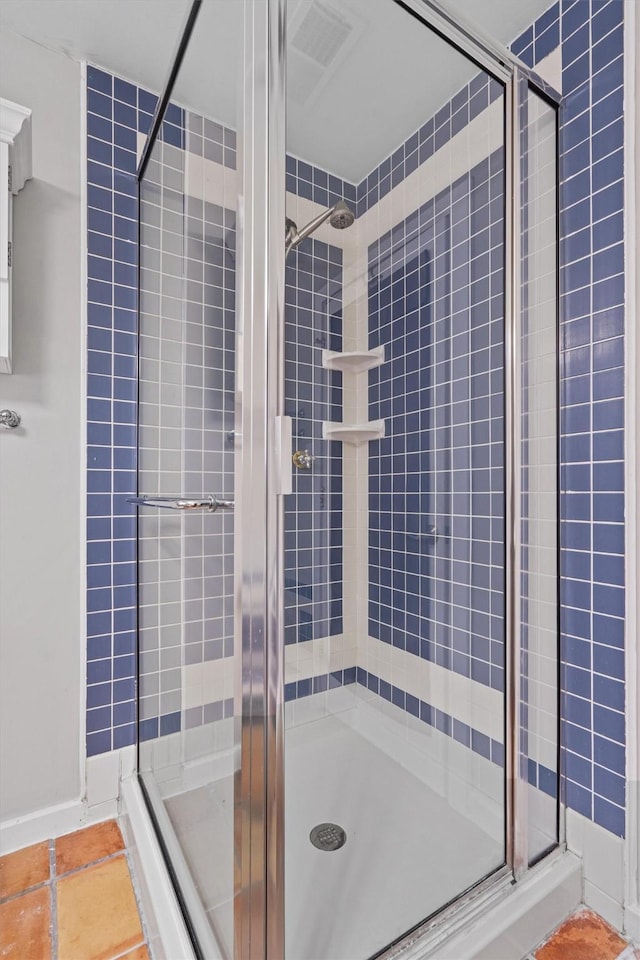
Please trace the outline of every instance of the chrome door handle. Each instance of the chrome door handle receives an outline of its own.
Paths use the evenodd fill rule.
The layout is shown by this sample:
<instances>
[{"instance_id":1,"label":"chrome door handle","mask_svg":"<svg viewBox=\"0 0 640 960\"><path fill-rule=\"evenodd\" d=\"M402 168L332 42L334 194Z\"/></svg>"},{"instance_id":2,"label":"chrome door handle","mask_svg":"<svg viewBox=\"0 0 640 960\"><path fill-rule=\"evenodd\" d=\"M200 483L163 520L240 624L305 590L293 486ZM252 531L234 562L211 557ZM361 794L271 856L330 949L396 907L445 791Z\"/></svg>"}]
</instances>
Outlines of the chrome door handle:
<instances>
[{"instance_id":1,"label":"chrome door handle","mask_svg":"<svg viewBox=\"0 0 640 960\"><path fill-rule=\"evenodd\" d=\"M177 498L165 496L151 496L129 497L126 501L139 506L149 506L163 509L184 510L205 510L213 513L219 510L234 510L234 500L220 499L213 495L202 499Z\"/></svg>"}]
</instances>

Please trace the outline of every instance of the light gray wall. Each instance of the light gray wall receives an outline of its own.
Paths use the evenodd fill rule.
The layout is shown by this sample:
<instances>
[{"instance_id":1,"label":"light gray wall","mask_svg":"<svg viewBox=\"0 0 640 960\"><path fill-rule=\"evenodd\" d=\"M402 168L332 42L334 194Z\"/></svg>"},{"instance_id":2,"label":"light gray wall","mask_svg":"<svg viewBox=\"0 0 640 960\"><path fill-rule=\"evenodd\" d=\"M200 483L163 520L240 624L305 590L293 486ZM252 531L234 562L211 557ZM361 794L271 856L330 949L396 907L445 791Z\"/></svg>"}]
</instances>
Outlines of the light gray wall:
<instances>
[{"instance_id":1,"label":"light gray wall","mask_svg":"<svg viewBox=\"0 0 640 960\"><path fill-rule=\"evenodd\" d=\"M81 345L80 64L6 31L0 31L0 95L33 109L33 179L27 183L14 204L13 375L0 375L0 406L16 409L23 417L23 428L0 433L0 819L5 820L80 797L81 685L81 392L82 384Z\"/></svg>"}]
</instances>

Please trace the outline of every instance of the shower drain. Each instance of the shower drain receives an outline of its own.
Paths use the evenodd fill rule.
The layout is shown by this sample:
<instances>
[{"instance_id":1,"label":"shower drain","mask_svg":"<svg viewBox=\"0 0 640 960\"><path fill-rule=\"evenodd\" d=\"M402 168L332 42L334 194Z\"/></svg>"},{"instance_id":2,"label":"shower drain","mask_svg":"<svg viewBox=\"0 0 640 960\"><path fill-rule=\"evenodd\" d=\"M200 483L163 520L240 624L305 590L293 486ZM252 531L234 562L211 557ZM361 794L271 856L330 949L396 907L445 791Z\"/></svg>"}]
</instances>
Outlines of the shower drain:
<instances>
[{"instance_id":1,"label":"shower drain","mask_svg":"<svg viewBox=\"0 0 640 960\"><path fill-rule=\"evenodd\" d=\"M310 839L312 844L318 849L331 852L340 849L346 842L346 833L343 828L336 824L332 823L322 823L315 826L310 833Z\"/></svg>"}]
</instances>

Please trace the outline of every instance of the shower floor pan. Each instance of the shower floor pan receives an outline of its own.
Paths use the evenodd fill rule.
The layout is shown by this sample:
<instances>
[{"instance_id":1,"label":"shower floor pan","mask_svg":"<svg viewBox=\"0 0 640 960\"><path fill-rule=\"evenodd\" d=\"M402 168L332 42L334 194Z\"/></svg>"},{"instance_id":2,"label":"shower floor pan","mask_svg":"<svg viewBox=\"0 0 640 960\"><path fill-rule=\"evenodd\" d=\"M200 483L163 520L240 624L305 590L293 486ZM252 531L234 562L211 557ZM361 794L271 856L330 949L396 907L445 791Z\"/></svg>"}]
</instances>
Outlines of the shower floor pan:
<instances>
[{"instance_id":1,"label":"shower floor pan","mask_svg":"<svg viewBox=\"0 0 640 960\"><path fill-rule=\"evenodd\" d=\"M389 704L374 703L357 687L322 693L287 706L285 866L286 960L365 960L503 864L502 770ZM232 959L232 899L233 780L228 777L166 798L165 803L204 906L226 958ZM337 850L318 849L309 839L313 828L322 823L337 824L346 831L346 842Z\"/></svg>"}]
</instances>

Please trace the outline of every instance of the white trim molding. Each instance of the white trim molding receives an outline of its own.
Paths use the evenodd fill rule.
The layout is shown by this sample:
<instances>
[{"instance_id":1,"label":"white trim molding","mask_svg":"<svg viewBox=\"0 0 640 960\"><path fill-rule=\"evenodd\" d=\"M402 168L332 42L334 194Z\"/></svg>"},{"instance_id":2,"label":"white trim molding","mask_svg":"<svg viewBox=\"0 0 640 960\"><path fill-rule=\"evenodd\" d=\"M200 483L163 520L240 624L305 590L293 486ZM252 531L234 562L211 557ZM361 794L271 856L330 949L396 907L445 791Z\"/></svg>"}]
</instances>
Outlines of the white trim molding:
<instances>
[{"instance_id":1,"label":"white trim molding","mask_svg":"<svg viewBox=\"0 0 640 960\"><path fill-rule=\"evenodd\" d=\"M11 165L12 169L11 192L15 196L22 188L26 180L32 178L31 110L4 98L0 98L0 142L8 145L11 149Z\"/></svg>"},{"instance_id":2,"label":"white trim molding","mask_svg":"<svg viewBox=\"0 0 640 960\"><path fill-rule=\"evenodd\" d=\"M609 923L618 930L622 930L624 926L623 910L625 845L624 840L582 815L571 809L566 809L567 848L582 860L584 881L583 896L584 903L603 917Z\"/></svg>"},{"instance_id":3,"label":"white trim molding","mask_svg":"<svg viewBox=\"0 0 640 960\"><path fill-rule=\"evenodd\" d=\"M47 839L58 837L96 822L116 817L122 781L134 773L136 761L136 747L126 747L119 750L92 757L87 760L85 792L84 796L64 803L45 808L14 818L0 822L0 853L5 854Z\"/></svg>"},{"instance_id":4,"label":"white trim molding","mask_svg":"<svg viewBox=\"0 0 640 960\"><path fill-rule=\"evenodd\" d=\"M12 238L12 214L13 198L32 175L31 130L31 110L0 97L0 308L0 373L12 373L12 349L11 322L12 300L11 292ZM8 189L3 188L8 183Z\"/></svg>"},{"instance_id":5,"label":"white trim molding","mask_svg":"<svg viewBox=\"0 0 640 960\"><path fill-rule=\"evenodd\" d=\"M59 837L100 821L117 817L117 801L113 801L92 807L85 801L78 799L36 811L27 815L0 822L0 854L3 855L48 839Z\"/></svg>"}]
</instances>

